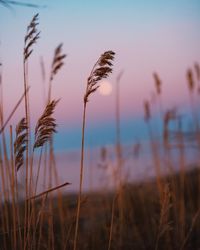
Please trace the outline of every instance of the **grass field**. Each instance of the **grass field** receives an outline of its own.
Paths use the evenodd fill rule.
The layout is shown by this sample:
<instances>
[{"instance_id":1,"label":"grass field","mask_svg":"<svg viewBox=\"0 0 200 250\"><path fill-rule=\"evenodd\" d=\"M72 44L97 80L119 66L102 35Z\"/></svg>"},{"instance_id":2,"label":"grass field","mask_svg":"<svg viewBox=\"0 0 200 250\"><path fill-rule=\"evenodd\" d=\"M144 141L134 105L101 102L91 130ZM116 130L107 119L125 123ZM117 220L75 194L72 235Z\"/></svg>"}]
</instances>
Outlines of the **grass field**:
<instances>
[{"instance_id":1,"label":"grass field","mask_svg":"<svg viewBox=\"0 0 200 250\"><path fill-rule=\"evenodd\" d=\"M91 68L91 72L86 80L86 88L83 94L83 110L80 167L80 181L77 187L78 193L68 194L62 192L63 187L70 185L68 181L61 183L58 176L53 140L57 127L57 122L54 117L59 101L52 98L52 85L55 77L60 71L65 62L66 57L61 44L55 49L49 78L47 98L45 107L34 128L30 128L31 113L29 95L29 61L40 37L38 14L33 17L27 28L27 32L24 40L23 63L23 76L24 92L10 114L4 114L3 95L0 104L0 122L1 126L0 145L0 249L10 249L14 250L23 249L95 249L121 250L138 249L181 249L200 249L200 177L199 158L195 159L195 166L189 167L186 162L190 155L187 142L189 141L196 150L200 151L200 140L199 117L196 100L199 96L200 70L198 63L186 72L190 102L190 109L191 123L190 130L185 129L184 121L179 114L178 110L172 109L164 110L162 98L162 81L157 73L153 73L153 78L155 82L156 104L148 100L144 100L144 119L149 135L149 147L155 171L155 177L134 183L127 183L125 176L129 173L124 173L124 147L120 138L120 120L119 95L116 99L116 133L115 158L116 166L113 175L114 189L99 188L96 192L83 192L85 148L85 127L87 107L92 104L88 100L95 94L102 80L111 75L115 61L115 53L111 50L103 52ZM152 124L154 109L158 109L160 114L162 136L158 139L156 129ZM24 105L24 115L18 119L18 125L14 129L11 124L11 119L20 105ZM102 163L107 169L106 154L105 148L101 153ZM43 191L39 192L38 181L42 182ZM23 169L23 180L19 180L19 172ZM140 149L136 147L133 152L137 155ZM0 81L1 94L2 90L3 81ZM120 74L117 79L118 85L120 81ZM166 169L164 176L161 169ZM173 152L174 148L176 150L175 157ZM23 181L23 187L19 181ZM8 117L7 121L3 117Z\"/></svg>"}]
</instances>

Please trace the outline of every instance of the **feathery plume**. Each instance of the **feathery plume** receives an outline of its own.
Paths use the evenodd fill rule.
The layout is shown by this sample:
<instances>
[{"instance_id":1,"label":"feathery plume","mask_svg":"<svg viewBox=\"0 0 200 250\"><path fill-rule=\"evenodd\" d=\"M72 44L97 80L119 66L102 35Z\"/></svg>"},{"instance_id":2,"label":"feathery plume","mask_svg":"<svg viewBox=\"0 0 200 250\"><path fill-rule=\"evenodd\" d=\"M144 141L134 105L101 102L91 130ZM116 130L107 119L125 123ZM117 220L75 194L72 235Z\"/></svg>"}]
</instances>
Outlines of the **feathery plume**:
<instances>
[{"instance_id":1,"label":"feathery plume","mask_svg":"<svg viewBox=\"0 0 200 250\"><path fill-rule=\"evenodd\" d=\"M197 80L200 81L200 67L198 63L196 63L198 62L194 63L194 68L196 72Z\"/></svg>"},{"instance_id":2,"label":"feathery plume","mask_svg":"<svg viewBox=\"0 0 200 250\"><path fill-rule=\"evenodd\" d=\"M62 43L56 47L55 51L54 52L54 56L52 64L51 72L50 77L50 81L52 81L54 77L57 73L60 68L61 70L61 68L64 64L64 59L66 56L67 55L62 53L62 48L63 44Z\"/></svg>"},{"instance_id":3,"label":"feathery plume","mask_svg":"<svg viewBox=\"0 0 200 250\"><path fill-rule=\"evenodd\" d=\"M21 166L23 165L24 161L24 153L26 148L27 138L27 123L25 118L22 118L21 120L16 127L16 138L14 144L14 150L15 162L16 170L18 171Z\"/></svg>"},{"instance_id":4,"label":"feathery plume","mask_svg":"<svg viewBox=\"0 0 200 250\"><path fill-rule=\"evenodd\" d=\"M145 100L144 103L144 118L147 123L149 121L151 117L150 106L149 101Z\"/></svg>"},{"instance_id":5,"label":"feathery plume","mask_svg":"<svg viewBox=\"0 0 200 250\"><path fill-rule=\"evenodd\" d=\"M107 51L102 54L94 65L88 78L87 81L86 91L84 97L83 121L82 126L82 135L81 152L80 173L79 193L78 197L77 208L76 221L75 228L74 241L74 245L73 249L76 250L77 248L77 241L79 222L80 212L82 193L83 178L84 160L84 150L85 132L86 112L86 108L89 96L97 90L99 86L98 83L101 80L108 77L108 76L112 71L112 62L114 59L115 52L111 51Z\"/></svg>"},{"instance_id":6,"label":"feathery plume","mask_svg":"<svg viewBox=\"0 0 200 250\"><path fill-rule=\"evenodd\" d=\"M98 82L108 77L110 73L112 73L112 62L114 59L114 55L116 54L112 51L107 51L103 53L95 64L88 78L87 83L86 92L84 96L84 103L87 103L89 98L90 94L94 93L99 87Z\"/></svg>"},{"instance_id":7,"label":"feathery plume","mask_svg":"<svg viewBox=\"0 0 200 250\"><path fill-rule=\"evenodd\" d=\"M176 119L177 117L177 112L176 108L172 108L174 109L170 109L165 112L163 120L164 124L163 137L164 142L167 143L169 138L169 133L168 129L169 123L170 121Z\"/></svg>"},{"instance_id":8,"label":"feathery plume","mask_svg":"<svg viewBox=\"0 0 200 250\"><path fill-rule=\"evenodd\" d=\"M27 28L27 30L24 41L24 61L26 61L33 51L32 46L36 43L39 38L40 32L38 32L37 27L39 23L38 22L38 18L39 14L35 14Z\"/></svg>"},{"instance_id":9,"label":"feathery plume","mask_svg":"<svg viewBox=\"0 0 200 250\"><path fill-rule=\"evenodd\" d=\"M172 108L174 109L170 109L165 112L164 119L164 124L167 128L168 123L169 125L170 120L176 119L177 117L177 112L176 108Z\"/></svg>"},{"instance_id":10,"label":"feathery plume","mask_svg":"<svg viewBox=\"0 0 200 250\"><path fill-rule=\"evenodd\" d=\"M59 100L56 101L54 100L47 104L47 105L42 115L39 119L36 126L35 131L35 138L34 149L42 146L48 141L49 141L53 134L54 133L56 132L56 126L55 120L52 116L52 115L54 112L56 106L59 101Z\"/></svg>"},{"instance_id":11,"label":"feathery plume","mask_svg":"<svg viewBox=\"0 0 200 250\"><path fill-rule=\"evenodd\" d=\"M187 73L188 87L191 92L193 92L194 88L194 83L193 74L191 69L188 69Z\"/></svg>"},{"instance_id":12,"label":"feathery plume","mask_svg":"<svg viewBox=\"0 0 200 250\"><path fill-rule=\"evenodd\" d=\"M161 81L157 73L153 73L153 78L154 76L156 90L158 95L162 94L161 93Z\"/></svg>"}]
</instances>

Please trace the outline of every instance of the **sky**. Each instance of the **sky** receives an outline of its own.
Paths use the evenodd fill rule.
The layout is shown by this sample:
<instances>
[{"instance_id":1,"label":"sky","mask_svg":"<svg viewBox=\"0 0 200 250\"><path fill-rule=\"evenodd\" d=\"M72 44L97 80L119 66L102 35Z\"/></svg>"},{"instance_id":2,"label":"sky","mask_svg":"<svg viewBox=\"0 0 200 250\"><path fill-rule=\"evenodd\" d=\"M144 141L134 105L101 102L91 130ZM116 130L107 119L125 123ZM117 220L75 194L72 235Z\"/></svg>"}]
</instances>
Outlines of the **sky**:
<instances>
[{"instance_id":1,"label":"sky","mask_svg":"<svg viewBox=\"0 0 200 250\"><path fill-rule=\"evenodd\" d=\"M91 147L115 144L115 107L116 79L119 73L123 70L120 86L121 138L124 144L140 140L147 140L147 130L143 118L143 100L151 98L155 91L152 73L157 72L162 80L162 94L163 104L166 109L175 106L183 110L187 108L188 98L186 79L186 71L189 67L193 67L194 62L200 62L200 0L170 0L166 1L158 0L103 0L99 1L85 0L60 0L56 1L50 0L33 0L28 2L47 6L39 9L16 6L11 10L0 5L0 59L2 63L4 108L5 118L11 111L23 92L23 45L26 28L35 13L39 13L39 24L38 28L41 32L40 39L34 47L34 51L29 61L30 108L31 112L32 128L44 109L44 88L47 89L47 80L45 87L42 81L40 62L42 56L45 64L46 74L48 80L49 73L55 47L63 42L63 50L67 55L64 66L55 78L53 85L52 97L56 99L61 99L57 107L55 114L58 125L58 132L55 138L55 150L60 151L80 149L83 99L87 78L95 62L102 53L107 50L113 50L116 54L112 75L108 79L114 88L110 96L103 96L98 93L92 95L88 104L86 128L86 146ZM16 124L24 114L24 108L22 104L9 123Z\"/></svg>"}]
</instances>

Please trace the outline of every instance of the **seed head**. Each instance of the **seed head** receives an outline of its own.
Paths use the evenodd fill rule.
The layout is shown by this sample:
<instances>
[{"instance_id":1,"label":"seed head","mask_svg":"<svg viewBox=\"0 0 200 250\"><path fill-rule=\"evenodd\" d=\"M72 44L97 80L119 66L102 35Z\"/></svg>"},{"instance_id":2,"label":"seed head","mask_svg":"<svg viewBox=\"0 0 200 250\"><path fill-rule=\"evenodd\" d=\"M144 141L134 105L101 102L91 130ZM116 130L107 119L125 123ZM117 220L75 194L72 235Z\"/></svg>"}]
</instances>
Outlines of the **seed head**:
<instances>
[{"instance_id":1,"label":"seed head","mask_svg":"<svg viewBox=\"0 0 200 250\"><path fill-rule=\"evenodd\" d=\"M107 51L103 53L95 64L87 81L87 85L86 92L84 98L84 103L87 103L89 98L90 94L94 93L99 87L98 82L105 78L107 78L112 71L112 66L113 66L112 62L114 59L114 55L116 54L112 51Z\"/></svg>"},{"instance_id":2,"label":"seed head","mask_svg":"<svg viewBox=\"0 0 200 250\"><path fill-rule=\"evenodd\" d=\"M47 105L42 115L39 119L36 126L35 131L35 138L34 149L40 147L41 147L48 141L52 138L53 133L57 132L56 131L56 126L55 120L52 116L52 115L59 100L55 101L55 99L48 104Z\"/></svg>"},{"instance_id":3,"label":"seed head","mask_svg":"<svg viewBox=\"0 0 200 250\"><path fill-rule=\"evenodd\" d=\"M50 81L52 81L54 77L64 64L64 59L66 56L67 55L62 53L62 48L63 44L61 43L55 50L54 54L54 58L53 59L51 73L50 77Z\"/></svg>"},{"instance_id":4,"label":"seed head","mask_svg":"<svg viewBox=\"0 0 200 250\"><path fill-rule=\"evenodd\" d=\"M149 101L145 100L144 103L144 118L147 123L149 121L151 117L150 106Z\"/></svg>"},{"instance_id":5,"label":"seed head","mask_svg":"<svg viewBox=\"0 0 200 250\"><path fill-rule=\"evenodd\" d=\"M191 92L193 92L194 88L194 83L193 74L191 69L188 69L187 73L188 87Z\"/></svg>"},{"instance_id":6,"label":"seed head","mask_svg":"<svg viewBox=\"0 0 200 250\"><path fill-rule=\"evenodd\" d=\"M33 51L32 46L36 43L39 38L40 32L38 32L37 27L39 23L38 22L38 18L39 14L36 14L32 19L30 23L27 28L27 30L24 41L24 61L26 61L29 57Z\"/></svg>"},{"instance_id":7,"label":"seed head","mask_svg":"<svg viewBox=\"0 0 200 250\"><path fill-rule=\"evenodd\" d=\"M28 139L27 136L27 123L25 118L22 118L21 120L16 127L16 138L14 144L14 150L15 162L16 170L18 171L21 166L23 165L24 161L24 153L26 149L26 144Z\"/></svg>"},{"instance_id":8,"label":"seed head","mask_svg":"<svg viewBox=\"0 0 200 250\"><path fill-rule=\"evenodd\" d=\"M156 90L158 95L162 94L161 93L161 82L159 77L157 73L153 73L153 75L155 83Z\"/></svg>"}]
</instances>

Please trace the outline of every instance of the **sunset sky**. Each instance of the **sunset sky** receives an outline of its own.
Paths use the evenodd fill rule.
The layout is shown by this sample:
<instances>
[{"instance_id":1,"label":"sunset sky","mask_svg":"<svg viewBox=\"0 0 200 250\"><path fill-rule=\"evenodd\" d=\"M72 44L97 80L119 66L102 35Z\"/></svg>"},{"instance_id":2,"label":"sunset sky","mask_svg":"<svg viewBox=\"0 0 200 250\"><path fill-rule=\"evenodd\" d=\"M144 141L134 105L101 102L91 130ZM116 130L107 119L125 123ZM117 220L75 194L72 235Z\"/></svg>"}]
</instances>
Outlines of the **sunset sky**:
<instances>
[{"instance_id":1,"label":"sunset sky","mask_svg":"<svg viewBox=\"0 0 200 250\"><path fill-rule=\"evenodd\" d=\"M70 0L37 0L28 1L29 2L48 6L39 9L20 7L15 6L12 11L0 5L0 60L2 64L5 118L11 111L23 92L23 73L22 69L23 51L23 41L27 26L35 13L39 12L39 24L38 28L41 32L41 37L34 47L34 51L29 61L29 78L31 105L31 112L33 127L36 120L42 112L44 107L44 86L41 75L40 58L42 57L45 63L47 79L48 77L55 47L62 42L64 51L67 55L65 65L56 77L53 86L52 96L56 99L61 98L59 105L57 106L56 115L58 126L58 132L55 146L57 150L78 149L80 145L83 98L87 78L93 65L101 54L108 49L116 52L113 75L108 79L114 88L110 96L103 96L98 93L92 95L88 104L87 117L86 146L101 146L115 143L115 90L116 78L120 71L124 71L120 85L122 142L127 143L132 143L136 140L145 140L147 136L146 127L143 120L143 99L150 99L154 90L154 84L152 73L157 72L162 80L163 86L162 90L164 106L167 108L175 106L182 109L188 104L188 98L186 79L186 70L194 65L194 62L200 62L200 0L170 0L166 1L152 0L104 0L98 1L86 0L82 1ZM13 126L23 115L24 109L23 104L11 120Z\"/></svg>"}]
</instances>

